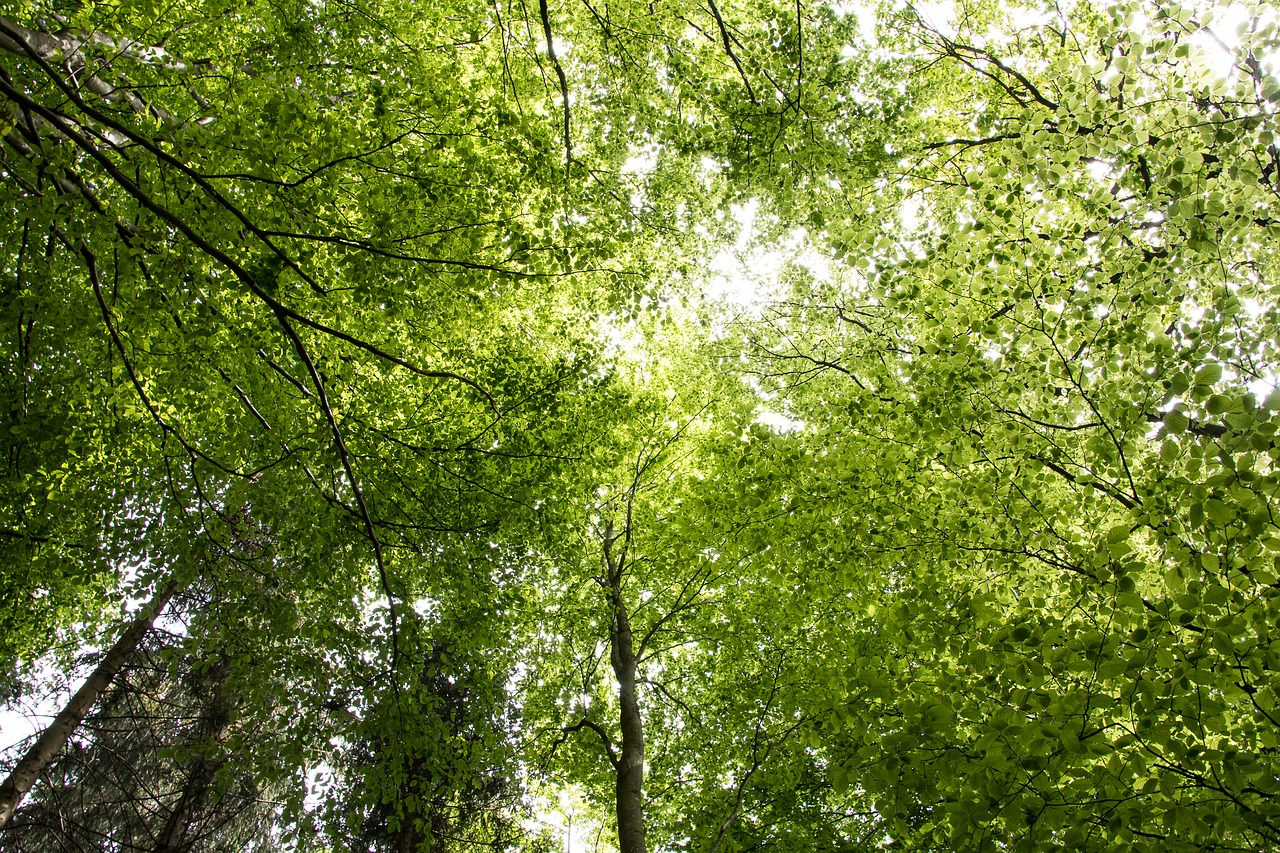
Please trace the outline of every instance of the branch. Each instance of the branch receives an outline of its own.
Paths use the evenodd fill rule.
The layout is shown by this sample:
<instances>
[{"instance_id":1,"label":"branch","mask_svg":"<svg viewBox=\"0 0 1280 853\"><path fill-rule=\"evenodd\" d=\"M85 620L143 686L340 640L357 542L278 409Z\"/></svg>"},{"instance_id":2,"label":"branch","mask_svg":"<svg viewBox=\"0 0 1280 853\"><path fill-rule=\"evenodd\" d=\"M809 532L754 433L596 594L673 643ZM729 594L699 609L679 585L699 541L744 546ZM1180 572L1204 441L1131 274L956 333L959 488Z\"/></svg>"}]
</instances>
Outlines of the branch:
<instances>
[{"instance_id":1,"label":"branch","mask_svg":"<svg viewBox=\"0 0 1280 853\"><path fill-rule=\"evenodd\" d=\"M47 544L70 549L83 550L89 550L85 545L52 538L10 528L0 528L0 537L16 540L20 540L40 544Z\"/></svg>"},{"instance_id":2,"label":"branch","mask_svg":"<svg viewBox=\"0 0 1280 853\"><path fill-rule=\"evenodd\" d=\"M802 109L804 66L804 51L802 5L801 0L796 0L795 5L796 13L797 59L796 96L794 104L798 117L801 113Z\"/></svg>"},{"instance_id":3,"label":"branch","mask_svg":"<svg viewBox=\"0 0 1280 853\"><path fill-rule=\"evenodd\" d=\"M563 132L566 157L566 170L573 162L571 146L570 125L570 109L567 79L554 48L553 36L547 0L539 0L540 13L546 39L548 54L559 81L563 104Z\"/></svg>"},{"instance_id":4,"label":"branch","mask_svg":"<svg viewBox=\"0 0 1280 853\"><path fill-rule=\"evenodd\" d=\"M720 31L724 49L732 61L745 85L749 100L754 104L758 103L754 92L741 63L732 48L729 32L714 0L708 0L708 5Z\"/></svg>"},{"instance_id":5,"label":"branch","mask_svg":"<svg viewBox=\"0 0 1280 853\"><path fill-rule=\"evenodd\" d=\"M700 571L696 571L685 579L676 598L676 603L664 614L654 622L639 643L637 654L637 659L647 659L649 645L663 626L682 613L703 606L711 602L698 600L711 581L710 564L708 564L708 571L704 576ZM696 589L690 590L696 582Z\"/></svg>"},{"instance_id":6,"label":"branch","mask_svg":"<svg viewBox=\"0 0 1280 853\"><path fill-rule=\"evenodd\" d=\"M416 372L427 373L358 339L310 320L285 306L265 291L252 275L226 254L198 235L190 226L145 193L124 175L115 164L60 116L51 113L19 91L5 75L0 75L0 90L18 103L30 106L60 128L71 139L104 167L116 182L146 207L179 230L201 250L227 267L260 299L269 307L309 373L321 407L331 430L348 482L352 489L367 534L373 547L380 580L389 605L389 617L392 645L392 670L398 663L398 630L394 596L391 590L381 544L352 464L347 446L329 402L325 385L292 321L297 321L359 346ZM186 442L159 414L152 405L128 358L123 342L116 331L102 293L94 256L82 239L79 247L88 265L93 288L109 330L137 392L151 415L166 433L174 436L189 454L204 459L230 475L236 474Z\"/></svg>"},{"instance_id":7,"label":"branch","mask_svg":"<svg viewBox=\"0 0 1280 853\"><path fill-rule=\"evenodd\" d=\"M620 767L619 758L611 739L601 726L585 717L573 726L561 727L562 736L553 747L553 751L571 733L587 729L594 731L600 737L608 758L615 771Z\"/></svg>"},{"instance_id":8,"label":"branch","mask_svg":"<svg viewBox=\"0 0 1280 853\"><path fill-rule=\"evenodd\" d=\"M637 678L637 682L654 688L672 704L679 708L700 728L705 728L705 724L689 705L671 692L664 683L646 678Z\"/></svg>"},{"instance_id":9,"label":"branch","mask_svg":"<svg viewBox=\"0 0 1280 853\"><path fill-rule=\"evenodd\" d=\"M256 354L278 373L295 387L306 397L310 397L314 396L309 389L289 373L286 369L270 358L263 349L259 349Z\"/></svg>"},{"instance_id":10,"label":"branch","mask_svg":"<svg viewBox=\"0 0 1280 853\"><path fill-rule=\"evenodd\" d=\"M268 235L253 222L234 204L185 161L163 150L155 141L144 136L90 106L72 86L68 85L37 50L23 41L21 32L10 29L6 21L0 17L0 34L7 35L23 46L27 54L80 111L104 127L108 128L152 154L158 161L168 164L186 176L219 206L229 212L247 229L261 240L282 262L296 273L319 295L326 295L326 291L299 266L297 262L270 240ZM34 106L41 106L25 97L14 101L30 103ZM64 119L62 130L66 132L65 117L59 116ZM76 143L83 147L83 143L77 138Z\"/></svg>"},{"instance_id":11,"label":"branch","mask_svg":"<svg viewBox=\"0 0 1280 853\"><path fill-rule=\"evenodd\" d=\"M473 380L454 372L426 370L388 353L374 345L309 318L290 308L269 294L243 266L197 233L194 228L148 195L96 146L71 125L70 120L32 100L16 87L6 75L0 74L0 92L24 108L41 116L96 161L116 183L145 208L181 233L199 250L229 270L279 318L285 317L344 341L424 377L453 379L474 388L485 397L491 409L497 412L496 400L485 389ZM274 250L275 246L266 239L267 231L258 235ZM232 205L227 207L233 214L240 215ZM215 200L221 197L214 191Z\"/></svg>"},{"instance_id":12,"label":"branch","mask_svg":"<svg viewBox=\"0 0 1280 853\"><path fill-rule=\"evenodd\" d=\"M778 683L785 656L785 649L779 656L768 698L757 719L752 741L752 766L744 773L737 786L733 808L721 825L715 841L708 853L718 853L726 837L727 832L740 812L746 788L752 777L770 758L774 749L780 745L797 729L807 721L807 717L802 717L782 732L778 738L768 744L762 757L759 753L759 741L765 717L771 708L778 689Z\"/></svg>"},{"instance_id":13,"label":"branch","mask_svg":"<svg viewBox=\"0 0 1280 853\"><path fill-rule=\"evenodd\" d=\"M230 385L237 394L242 402L263 426L266 430L270 431L271 427L264 417L258 410L241 387L218 365L216 368L221 377Z\"/></svg>"},{"instance_id":14,"label":"branch","mask_svg":"<svg viewBox=\"0 0 1280 853\"><path fill-rule=\"evenodd\" d=\"M38 777L72 736L90 709L110 686L124 664L151 630L156 619L182 585L175 573L158 588L149 603L141 609L104 656L96 668L49 725L26 751L11 772L0 785L0 829L4 829L25 796L31 789Z\"/></svg>"},{"instance_id":15,"label":"branch","mask_svg":"<svg viewBox=\"0 0 1280 853\"><path fill-rule=\"evenodd\" d=\"M0 50L35 59L44 68L48 60L58 57L79 86L96 94L108 103L124 100L132 112L139 114L148 114L163 122L178 123L178 119L166 110L149 104L134 91L117 88L91 72L83 46L87 44L99 44L110 48L115 54L143 64L155 65L157 60L167 67L177 70L186 70L186 64L173 59L161 48L144 47L141 52L134 50L137 44L128 39L120 39L118 43L107 36L95 33L63 31L56 34L30 29L6 17L0 16Z\"/></svg>"},{"instance_id":16,"label":"branch","mask_svg":"<svg viewBox=\"0 0 1280 853\"><path fill-rule=\"evenodd\" d=\"M123 341L118 332L103 294L95 256L82 238L79 242L79 251L86 262L90 281L104 321L115 347L121 358L126 371L142 404L164 434L173 437L192 458L202 459L224 473L236 477L251 477L251 475L229 468L191 444L171 425L162 416L151 401L133 365Z\"/></svg>"},{"instance_id":17,"label":"branch","mask_svg":"<svg viewBox=\"0 0 1280 853\"><path fill-rule=\"evenodd\" d=\"M1066 479L1076 485L1087 485L1119 502L1128 509L1135 509L1139 506L1135 501L1123 494L1108 487L1101 482L1095 479L1091 481L1082 483L1079 479L1065 468L1049 459L1034 454L1030 457Z\"/></svg>"},{"instance_id":18,"label":"branch","mask_svg":"<svg viewBox=\"0 0 1280 853\"><path fill-rule=\"evenodd\" d=\"M344 437L329 402L326 385L300 336L284 313L283 308L275 313L278 321L307 370L318 398L318 402L328 424L348 482L355 497L360 516L373 549L378 573L383 592L387 600L389 611L388 615L391 638L391 670L393 674L397 671L399 650L398 627L395 598L391 588L383 553L383 548L367 505L363 490L356 475ZM393 676L393 683L398 695L399 683Z\"/></svg>"},{"instance_id":19,"label":"branch","mask_svg":"<svg viewBox=\"0 0 1280 853\"><path fill-rule=\"evenodd\" d=\"M455 372L424 369L389 353L368 342L337 329L315 321L272 299L268 304L278 313L282 313L302 324L328 335L339 339L423 377L451 379L466 385L479 392L486 400L491 410L498 414L499 410L495 399L485 388L475 381Z\"/></svg>"},{"instance_id":20,"label":"branch","mask_svg":"<svg viewBox=\"0 0 1280 853\"><path fill-rule=\"evenodd\" d=\"M1089 429L1102 426L1100 421L1089 422L1080 424L1066 425L1051 423L1034 418L1018 410L1002 408L997 408L996 411L1020 418L1030 423L1046 429L1071 432Z\"/></svg>"},{"instance_id":21,"label":"branch","mask_svg":"<svg viewBox=\"0 0 1280 853\"><path fill-rule=\"evenodd\" d=\"M1021 134L1013 133L1006 133L978 139L955 139L926 143L922 146L924 150L933 150L953 146L959 146L966 148L988 145L997 142L1018 139Z\"/></svg>"},{"instance_id":22,"label":"branch","mask_svg":"<svg viewBox=\"0 0 1280 853\"><path fill-rule=\"evenodd\" d=\"M1207 424L1192 418L1188 418L1189 424L1186 431L1197 436L1216 439L1226 437L1231 431L1223 424ZM1148 412L1143 414L1148 423L1164 423L1164 415Z\"/></svg>"}]
</instances>

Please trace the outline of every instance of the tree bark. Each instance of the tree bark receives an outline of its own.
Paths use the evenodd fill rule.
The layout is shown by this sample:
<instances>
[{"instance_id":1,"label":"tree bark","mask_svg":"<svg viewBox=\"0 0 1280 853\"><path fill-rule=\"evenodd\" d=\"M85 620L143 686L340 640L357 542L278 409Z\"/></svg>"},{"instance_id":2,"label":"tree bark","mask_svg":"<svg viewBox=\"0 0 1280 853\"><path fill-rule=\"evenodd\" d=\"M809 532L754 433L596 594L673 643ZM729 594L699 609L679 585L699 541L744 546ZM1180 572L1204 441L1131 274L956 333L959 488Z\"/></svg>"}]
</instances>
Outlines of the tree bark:
<instances>
[{"instance_id":1,"label":"tree bark","mask_svg":"<svg viewBox=\"0 0 1280 853\"><path fill-rule=\"evenodd\" d=\"M189 66L160 47L145 45L126 38L115 38L99 33L68 30L49 32L28 28L9 18L0 16L0 50L25 58L34 58L53 64L60 64L75 77L78 86L93 92L109 101L124 99L136 113L151 112L154 117L169 122L177 121L175 117L147 104L136 92L120 89L106 82L90 69L85 47L98 44L111 56L128 58L138 63L169 71L180 72L189 70Z\"/></svg>"},{"instance_id":2,"label":"tree bark","mask_svg":"<svg viewBox=\"0 0 1280 853\"><path fill-rule=\"evenodd\" d=\"M620 708L621 749L616 767L616 816L620 853L647 853L643 804L644 732L637 689L637 664L628 612L622 593L622 579L626 553L614 558L612 552L613 536L610 524L606 531L604 552L611 609L610 640L611 663L617 682Z\"/></svg>"},{"instance_id":3,"label":"tree bark","mask_svg":"<svg viewBox=\"0 0 1280 853\"><path fill-rule=\"evenodd\" d=\"M40 774L63 748L88 711L112 682L121 667L150 630L156 618L179 588L177 580L169 580L154 596L122 634L89 677L19 761L0 787L0 830L6 826L17 808Z\"/></svg>"},{"instance_id":4,"label":"tree bark","mask_svg":"<svg viewBox=\"0 0 1280 853\"><path fill-rule=\"evenodd\" d=\"M218 752L230 725L232 714L231 703L226 691L226 683L229 673L229 665L224 657L208 675L207 695L201 705L201 721L193 745L198 753L188 770L180 797L173 807L156 843L153 853L179 853L192 847L190 832L193 823L201 818L208 805L209 793L217 773L224 763L224 758Z\"/></svg>"},{"instance_id":5,"label":"tree bark","mask_svg":"<svg viewBox=\"0 0 1280 853\"><path fill-rule=\"evenodd\" d=\"M616 804L620 853L647 853L643 807L644 733L637 690L636 663L627 611L619 596L615 598L615 615L611 641L611 659L618 684L620 707L621 748L616 778Z\"/></svg>"}]
</instances>

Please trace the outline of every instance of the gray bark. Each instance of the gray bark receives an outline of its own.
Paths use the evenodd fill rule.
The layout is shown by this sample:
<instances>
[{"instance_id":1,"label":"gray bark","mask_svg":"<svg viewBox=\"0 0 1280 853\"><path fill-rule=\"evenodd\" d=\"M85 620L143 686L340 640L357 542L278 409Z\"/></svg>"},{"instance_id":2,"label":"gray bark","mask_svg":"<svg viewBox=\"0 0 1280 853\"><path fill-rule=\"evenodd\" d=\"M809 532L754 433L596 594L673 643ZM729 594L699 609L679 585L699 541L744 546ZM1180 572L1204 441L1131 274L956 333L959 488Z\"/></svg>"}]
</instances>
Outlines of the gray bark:
<instances>
[{"instance_id":1,"label":"gray bark","mask_svg":"<svg viewBox=\"0 0 1280 853\"><path fill-rule=\"evenodd\" d=\"M77 88L95 93L109 103L125 102L134 113L151 115L166 124L181 124L180 120L169 112L147 102L135 91L116 87L105 80L92 68L85 50L86 46L98 45L107 48L112 55L168 71L186 72L191 66L159 47L144 45L126 38L114 38L103 34L68 30L52 33L26 27L0 15L0 50L50 66L62 68ZM112 128L98 128L110 145L121 146L129 141ZM192 90L191 94L204 110L209 105ZM209 118L202 118L195 123L206 124Z\"/></svg>"},{"instance_id":2,"label":"gray bark","mask_svg":"<svg viewBox=\"0 0 1280 853\"><path fill-rule=\"evenodd\" d=\"M0 829L4 828L40 774L63 748L84 719L85 715L111 683L122 666L152 627L155 619L178 589L177 581L168 581L154 596L106 654L90 676L22 757L0 787Z\"/></svg>"}]
</instances>

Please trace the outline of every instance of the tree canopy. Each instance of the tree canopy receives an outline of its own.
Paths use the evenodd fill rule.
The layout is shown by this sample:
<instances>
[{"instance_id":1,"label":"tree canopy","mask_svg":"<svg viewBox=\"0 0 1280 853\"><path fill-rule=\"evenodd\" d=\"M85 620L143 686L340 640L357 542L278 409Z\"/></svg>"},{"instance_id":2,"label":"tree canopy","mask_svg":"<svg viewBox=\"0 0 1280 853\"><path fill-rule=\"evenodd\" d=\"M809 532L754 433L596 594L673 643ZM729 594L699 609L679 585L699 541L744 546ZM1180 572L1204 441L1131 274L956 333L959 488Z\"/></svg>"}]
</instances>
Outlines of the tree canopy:
<instances>
[{"instance_id":1,"label":"tree canopy","mask_svg":"<svg viewBox=\"0 0 1280 853\"><path fill-rule=\"evenodd\" d=\"M9 710L40 709L41 731L7 748L0 787L0 846L17 850L547 851L1256 850L1280 846L1280 522L1276 522L1280 338L1280 16L1269 4L988 2L851 4L816 0L303 1L0 0L0 357L0 561L0 681Z\"/></svg>"}]
</instances>

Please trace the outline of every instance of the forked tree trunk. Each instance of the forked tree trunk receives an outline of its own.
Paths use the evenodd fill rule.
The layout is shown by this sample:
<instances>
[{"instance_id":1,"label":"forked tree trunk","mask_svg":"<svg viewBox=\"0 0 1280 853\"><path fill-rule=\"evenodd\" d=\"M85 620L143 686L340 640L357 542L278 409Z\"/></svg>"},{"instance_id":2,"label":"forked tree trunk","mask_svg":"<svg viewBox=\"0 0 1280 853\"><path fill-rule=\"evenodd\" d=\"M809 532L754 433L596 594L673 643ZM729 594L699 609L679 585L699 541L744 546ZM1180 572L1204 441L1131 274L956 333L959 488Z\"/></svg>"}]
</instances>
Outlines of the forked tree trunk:
<instances>
[{"instance_id":1,"label":"forked tree trunk","mask_svg":"<svg viewBox=\"0 0 1280 853\"><path fill-rule=\"evenodd\" d=\"M123 633L85 682L19 761L0 787L0 829L4 828L40 774L60 752L81 723L85 715L111 683L122 666L150 630L156 618L179 588L176 580L170 580L155 595Z\"/></svg>"}]
</instances>

